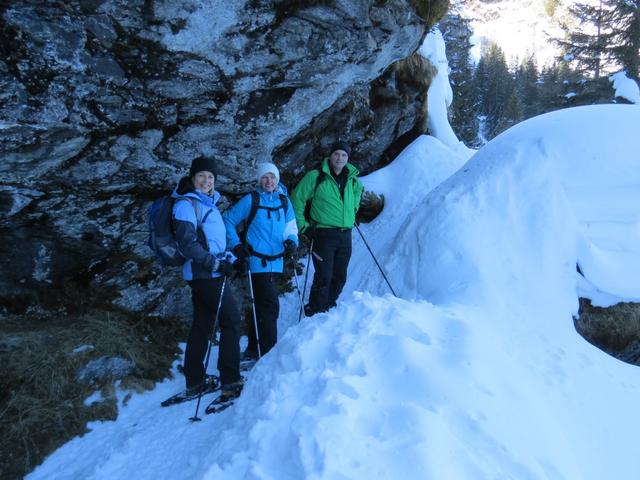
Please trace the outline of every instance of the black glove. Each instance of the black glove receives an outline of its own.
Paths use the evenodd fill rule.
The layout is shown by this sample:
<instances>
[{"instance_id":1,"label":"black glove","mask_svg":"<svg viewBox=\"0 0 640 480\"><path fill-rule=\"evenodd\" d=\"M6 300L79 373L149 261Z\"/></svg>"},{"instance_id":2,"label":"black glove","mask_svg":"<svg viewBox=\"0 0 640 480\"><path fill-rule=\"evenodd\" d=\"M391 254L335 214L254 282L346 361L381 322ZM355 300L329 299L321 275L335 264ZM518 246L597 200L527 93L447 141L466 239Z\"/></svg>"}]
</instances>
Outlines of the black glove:
<instances>
[{"instance_id":1,"label":"black glove","mask_svg":"<svg viewBox=\"0 0 640 480\"><path fill-rule=\"evenodd\" d=\"M288 239L283 242L284 248L284 254L285 258L295 258L297 255L297 247L294 241Z\"/></svg>"},{"instance_id":2,"label":"black glove","mask_svg":"<svg viewBox=\"0 0 640 480\"><path fill-rule=\"evenodd\" d=\"M238 259L233 263L233 267L238 273L242 274L246 273L248 269L248 261L245 259Z\"/></svg>"},{"instance_id":3,"label":"black glove","mask_svg":"<svg viewBox=\"0 0 640 480\"><path fill-rule=\"evenodd\" d=\"M239 260L246 260L246 259L249 255L249 253L247 247L242 243L237 244L232 250L232 252L238 259Z\"/></svg>"},{"instance_id":4,"label":"black glove","mask_svg":"<svg viewBox=\"0 0 640 480\"><path fill-rule=\"evenodd\" d=\"M310 242L314 240L316 235L316 228L312 226L308 226L304 231L303 234L309 241Z\"/></svg>"},{"instance_id":5,"label":"black glove","mask_svg":"<svg viewBox=\"0 0 640 480\"><path fill-rule=\"evenodd\" d=\"M219 264L217 269L216 270L217 273L220 273L225 276L228 276L232 274L234 269L232 264L226 260L221 260L223 261L219 261Z\"/></svg>"},{"instance_id":6,"label":"black glove","mask_svg":"<svg viewBox=\"0 0 640 480\"><path fill-rule=\"evenodd\" d=\"M233 265L238 272L243 273L247 271L249 254L248 250L244 244L240 243L233 248L232 252L237 259Z\"/></svg>"}]
</instances>

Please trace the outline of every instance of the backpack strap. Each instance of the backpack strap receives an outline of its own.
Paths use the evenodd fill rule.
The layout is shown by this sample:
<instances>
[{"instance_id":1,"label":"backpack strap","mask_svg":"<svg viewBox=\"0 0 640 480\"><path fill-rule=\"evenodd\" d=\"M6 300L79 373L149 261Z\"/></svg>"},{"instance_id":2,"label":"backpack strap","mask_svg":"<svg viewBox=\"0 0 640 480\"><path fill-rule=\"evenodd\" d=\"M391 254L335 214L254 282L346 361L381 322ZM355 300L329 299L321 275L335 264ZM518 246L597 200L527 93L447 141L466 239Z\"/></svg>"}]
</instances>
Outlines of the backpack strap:
<instances>
[{"instance_id":1,"label":"backpack strap","mask_svg":"<svg viewBox=\"0 0 640 480\"><path fill-rule=\"evenodd\" d=\"M285 215L285 217L288 210L288 197L285 195L281 193L279 193L279 195L281 202L281 208L282 208Z\"/></svg>"},{"instance_id":2,"label":"backpack strap","mask_svg":"<svg viewBox=\"0 0 640 480\"><path fill-rule=\"evenodd\" d=\"M267 261L273 261L283 257L284 255L284 251L278 254L274 255L268 255L255 251L251 245L247 244L248 250L251 256L254 256L262 260L262 266L265 267L267 266Z\"/></svg>"},{"instance_id":3,"label":"backpack strap","mask_svg":"<svg viewBox=\"0 0 640 480\"><path fill-rule=\"evenodd\" d=\"M196 214L197 226L198 227L200 227L204 222L212 210L208 211L204 218L202 218L202 214L201 210L200 203L197 199L191 197L187 197L191 202Z\"/></svg>"},{"instance_id":4,"label":"backpack strap","mask_svg":"<svg viewBox=\"0 0 640 480\"><path fill-rule=\"evenodd\" d=\"M280 192L279 197L282 204L278 207L268 207L260 205L260 200L258 191L251 191L251 205L250 210L248 216L246 220L245 229L248 232L249 227L255 218L257 213L258 209L263 209L269 211L269 212L274 211L281 209L284 211L285 216L288 209L288 197Z\"/></svg>"},{"instance_id":5,"label":"backpack strap","mask_svg":"<svg viewBox=\"0 0 640 480\"><path fill-rule=\"evenodd\" d=\"M326 176L326 174L322 169L321 165L317 167L318 173L318 175L316 179L316 183L314 189L314 196L320 184L325 180Z\"/></svg>"},{"instance_id":6,"label":"backpack strap","mask_svg":"<svg viewBox=\"0 0 640 480\"><path fill-rule=\"evenodd\" d=\"M326 173L322 169L322 163L315 168L318 172L314 189L313 190L313 194L307 201L305 206L304 215L307 220L309 224L313 225L318 223L312 218L310 213L313 201L313 199L320 184L324 181L326 177Z\"/></svg>"},{"instance_id":7,"label":"backpack strap","mask_svg":"<svg viewBox=\"0 0 640 480\"><path fill-rule=\"evenodd\" d=\"M259 193L254 189L251 193L251 205L248 217L247 216L245 227L245 231L248 231L248 228L255 218L259 205Z\"/></svg>"},{"instance_id":8,"label":"backpack strap","mask_svg":"<svg viewBox=\"0 0 640 480\"><path fill-rule=\"evenodd\" d=\"M213 210L209 210L206 215L202 219L202 212L200 202L196 199L189 196L183 196L174 200L174 202L182 199L186 199L190 201L194 209L196 216L196 228L200 228L205 221L208 216ZM175 216L171 215L171 219L172 223ZM172 228L173 230L173 224Z\"/></svg>"}]
</instances>

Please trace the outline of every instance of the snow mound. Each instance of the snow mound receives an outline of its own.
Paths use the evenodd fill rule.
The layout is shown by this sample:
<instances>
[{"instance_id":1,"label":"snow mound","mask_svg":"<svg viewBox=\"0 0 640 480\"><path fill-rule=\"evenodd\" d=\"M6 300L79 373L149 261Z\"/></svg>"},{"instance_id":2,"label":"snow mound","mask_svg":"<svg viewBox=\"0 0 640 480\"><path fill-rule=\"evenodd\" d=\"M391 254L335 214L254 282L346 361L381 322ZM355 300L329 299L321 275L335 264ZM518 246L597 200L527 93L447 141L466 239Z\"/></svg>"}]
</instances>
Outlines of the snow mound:
<instances>
[{"instance_id":1,"label":"snow mound","mask_svg":"<svg viewBox=\"0 0 640 480\"><path fill-rule=\"evenodd\" d=\"M397 195L388 199L390 209L398 220L397 229L388 228L389 215L369 229L372 237L382 227L388 233L378 254L385 270L391 272L392 286L406 298L424 298L435 303L484 300L495 305L503 303L504 293L532 296L538 301L561 292L574 298L577 263L586 278L580 280L583 294L596 297L604 293L616 301L640 301L640 282L636 280L640 267L640 159L640 137L636 134L640 120L640 108L629 105L601 105L563 110L543 115L519 124L496 138L475 154L472 159L446 181L431 191L421 172L427 166L417 165L414 170L375 172L395 188ZM363 277L357 289L373 291L380 278ZM400 220L396 206L406 196L411 198L400 208L405 212ZM421 182L430 193L418 200ZM409 259L399 268L397 259ZM410 211L407 204L412 201L415 205ZM414 187L406 187L409 178Z\"/></svg>"}]
</instances>

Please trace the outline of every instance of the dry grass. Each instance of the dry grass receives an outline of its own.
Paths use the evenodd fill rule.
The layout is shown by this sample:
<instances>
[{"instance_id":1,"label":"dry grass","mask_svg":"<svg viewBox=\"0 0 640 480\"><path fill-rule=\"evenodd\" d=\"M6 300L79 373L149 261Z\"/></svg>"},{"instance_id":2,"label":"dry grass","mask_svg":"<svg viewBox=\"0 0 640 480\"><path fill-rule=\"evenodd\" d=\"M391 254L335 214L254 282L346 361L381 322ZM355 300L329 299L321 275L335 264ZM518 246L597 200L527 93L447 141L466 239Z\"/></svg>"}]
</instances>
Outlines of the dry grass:
<instances>
[{"instance_id":1,"label":"dry grass","mask_svg":"<svg viewBox=\"0 0 640 480\"><path fill-rule=\"evenodd\" d=\"M605 308L594 307L588 299L580 298L580 305L579 316L575 321L576 330L591 343L617 358L636 364L640 364L636 354L631 351L640 341L640 303L622 303Z\"/></svg>"},{"instance_id":2,"label":"dry grass","mask_svg":"<svg viewBox=\"0 0 640 480\"><path fill-rule=\"evenodd\" d=\"M411 0L418 14L425 22L429 29L445 15L449 8L449 0Z\"/></svg>"},{"instance_id":3,"label":"dry grass","mask_svg":"<svg viewBox=\"0 0 640 480\"><path fill-rule=\"evenodd\" d=\"M357 213L358 220L367 223L373 221L382 211L384 207L384 195L378 195L374 192L365 190L362 196L360 207Z\"/></svg>"},{"instance_id":4,"label":"dry grass","mask_svg":"<svg viewBox=\"0 0 640 480\"><path fill-rule=\"evenodd\" d=\"M402 91L409 90L427 91L433 78L438 72L431 62L416 52L408 57L393 64L399 89Z\"/></svg>"},{"instance_id":5,"label":"dry grass","mask_svg":"<svg viewBox=\"0 0 640 480\"><path fill-rule=\"evenodd\" d=\"M113 420L118 416L112 377L96 385L84 385L77 381L77 372L91 360L103 356L121 357L135 363L135 371L121 381L121 387L139 391L153 387L154 382L167 376L172 361L178 353L177 342L185 336L184 325L166 320L132 320L118 314L102 313L78 318L10 318L2 321L3 339L0 343L0 450L9 453L0 459L0 478L20 478L40 463L51 452L70 439L86 432L86 422L94 420ZM84 406L84 400L99 388L105 400L90 406ZM93 349L77 353L72 352L81 345L92 345Z\"/></svg>"}]
</instances>

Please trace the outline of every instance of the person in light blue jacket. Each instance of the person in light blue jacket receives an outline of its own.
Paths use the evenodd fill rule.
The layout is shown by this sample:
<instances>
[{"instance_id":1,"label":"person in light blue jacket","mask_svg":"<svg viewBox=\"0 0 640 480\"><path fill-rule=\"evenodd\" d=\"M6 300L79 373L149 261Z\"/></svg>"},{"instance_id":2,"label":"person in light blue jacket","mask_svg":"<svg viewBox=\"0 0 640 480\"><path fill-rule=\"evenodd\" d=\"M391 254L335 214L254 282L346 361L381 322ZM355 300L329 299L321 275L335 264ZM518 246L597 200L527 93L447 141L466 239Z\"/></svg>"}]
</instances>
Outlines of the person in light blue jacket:
<instances>
[{"instance_id":1,"label":"person in light blue jacket","mask_svg":"<svg viewBox=\"0 0 640 480\"><path fill-rule=\"evenodd\" d=\"M257 164L257 184L256 192L242 197L234 207L224 213L223 217L227 231L227 241L240 265L247 265L252 281L260 348L260 353L264 355L277 343L277 321L279 314L279 305L277 283L283 271L284 260L295 257L298 244L298 232L294 210L287 196L286 188L279 183L280 177L277 167L272 163L265 162ZM247 358L257 358L258 352L255 330L252 325L249 329L249 344L243 356ZM250 215L255 196L258 201L254 216L245 232L246 241L242 243L237 231L237 227L246 223Z\"/></svg>"},{"instance_id":2,"label":"person in light blue jacket","mask_svg":"<svg viewBox=\"0 0 640 480\"><path fill-rule=\"evenodd\" d=\"M214 390L217 384L206 374L203 362L206 354L208 341L213 328L221 294L224 277L233 271L230 261L233 257L226 253L226 228L216 204L220 196L214 189L216 171L214 159L199 157L193 160L188 177L182 178L172 195L174 199L173 214L173 227L179 250L186 259L183 269L183 276L191 288L193 308L193 319L185 351L184 370L188 395ZM239 395L243 383L239 368L240 357L239 336L240 315L229 289L225 287L219 312L219 324L221 333L217 366L220 374L221 396L232 397Z\"/></svg>"}]
</instances>

